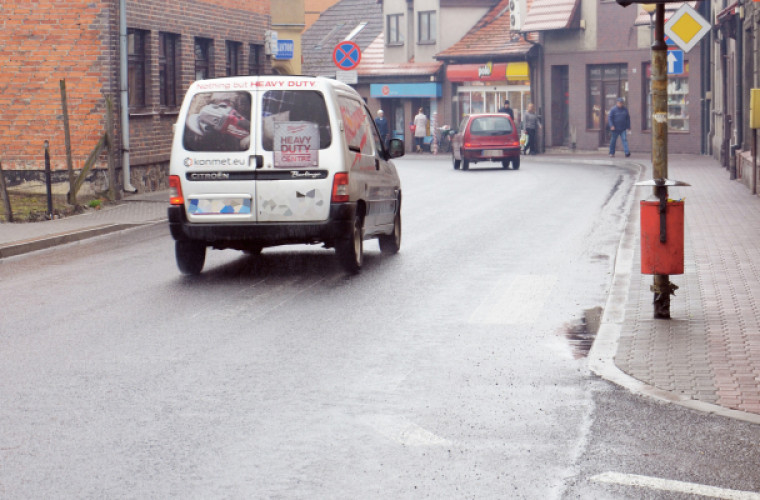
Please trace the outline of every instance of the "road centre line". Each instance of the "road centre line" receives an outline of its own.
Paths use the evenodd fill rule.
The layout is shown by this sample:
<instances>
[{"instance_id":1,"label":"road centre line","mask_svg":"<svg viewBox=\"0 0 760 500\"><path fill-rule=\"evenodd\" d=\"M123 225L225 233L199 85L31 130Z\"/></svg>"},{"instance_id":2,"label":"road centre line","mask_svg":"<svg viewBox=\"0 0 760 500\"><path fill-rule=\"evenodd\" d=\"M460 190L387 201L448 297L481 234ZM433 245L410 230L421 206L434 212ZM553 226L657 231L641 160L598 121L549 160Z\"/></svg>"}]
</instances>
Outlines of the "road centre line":
<instances>
[{"instance_id":1,"label":"road centre line","mask_svg":"<svg viewBox=\"0 0 760 500\"><path fill-rule=\"evenodd\" d=\"M607 472L591 477L591 480L599 483L612 484L627 486L632 486L662 491L691 494L720 499L733 500L760 500L760 493L754 492L734 490L698 484L638 475L613 472Z\"/></svg>"}]
</instances>

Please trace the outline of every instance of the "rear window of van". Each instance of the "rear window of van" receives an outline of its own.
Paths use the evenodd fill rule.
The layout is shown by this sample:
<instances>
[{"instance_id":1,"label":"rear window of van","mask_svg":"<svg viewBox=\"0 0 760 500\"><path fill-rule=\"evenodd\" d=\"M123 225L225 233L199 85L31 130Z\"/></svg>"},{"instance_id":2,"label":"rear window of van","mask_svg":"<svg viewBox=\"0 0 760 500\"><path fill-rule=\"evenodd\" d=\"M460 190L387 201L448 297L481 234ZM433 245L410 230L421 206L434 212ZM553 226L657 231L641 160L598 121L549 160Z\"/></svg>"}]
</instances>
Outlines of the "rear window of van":
<instances>
[{"instance_id":1,"label":"rear window of van","mask_svg":"<svg viewBox=\"0 0 760 500\"><path fill-rule=\"evenodd\" d=\"M325 149L330 146L332 136L328 112L323 95L319 92L311 90L271 90L264 93L262 99L262 145L265 151L274 151L275 123L280 122L295 122L316 124L319 132L319 149Z\"/></svg>"},{"instance_id":2,"label":"rear window of van","mask_svg":"<svg viewBox=\"0 0 760 500\"><path fill-rule=\"evenodd\" d=\"M251 94L247 92L210 92L196 94L190 104L183 136L183 144L185 149L189 151L210 152L234 152L247 150L250 146L251 124Z\"/></svg>"},{"instance_id":3,"label":"rear window of van","mask_svg":"<svg viewBox=\"0 0 760 500\"><path fill-rule=\"evenodd\" d=\"M504 117L494 117L487 117L475 118L470 125L470 134L477 136L495 136L508 135L513 132L512 124L508 118Z\"/></svg>"}]
</instances>

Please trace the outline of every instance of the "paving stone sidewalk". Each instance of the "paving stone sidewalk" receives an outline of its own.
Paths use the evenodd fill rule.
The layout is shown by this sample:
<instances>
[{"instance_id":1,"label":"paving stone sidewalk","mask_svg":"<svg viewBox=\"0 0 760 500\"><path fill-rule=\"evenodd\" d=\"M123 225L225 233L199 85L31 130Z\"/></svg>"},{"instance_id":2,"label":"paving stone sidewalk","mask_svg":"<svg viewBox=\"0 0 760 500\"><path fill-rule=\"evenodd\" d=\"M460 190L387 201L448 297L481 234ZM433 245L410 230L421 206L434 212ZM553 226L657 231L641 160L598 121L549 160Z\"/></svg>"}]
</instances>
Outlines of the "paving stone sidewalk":
<instances>
[{"instance_id":1,"label":"paving stone sidewalk","mask_svg":"<svg viewBox=\"0 0 760 500\"><path fill-rule=\"evenodd\" d=\"M61 219L31 223L0 223L0 258L12 256L86 238L141 225L154 223L166 219L169 195L168 190L151 193L128 196L118 204L104 207L103 209Z\"/></svg>"},{"instance_id":2,"label":"paving stone sidewalk","mask_svg":"<svg viewBox=\"0 0 760 500\"><path fill-rule=\"evenodd\" d=\"M685 274L670 278L679 288L671 303L671 320L653 320L652 291L652 276L640 274L640 245L637 237L624 323L620 335L615 363L623 371L648 385L695 400L749 413L760 414L760 307L756 298L760 297L760 199L738 181L730 181L728 172L713 159L701 156L670 156L668 177L690 183L693 187L671 188L670 198L685 198ZM650 188L640 188L637 199L646 199ZM638 217L637 208L630 217Z\"/></svg>"}]
</instances>

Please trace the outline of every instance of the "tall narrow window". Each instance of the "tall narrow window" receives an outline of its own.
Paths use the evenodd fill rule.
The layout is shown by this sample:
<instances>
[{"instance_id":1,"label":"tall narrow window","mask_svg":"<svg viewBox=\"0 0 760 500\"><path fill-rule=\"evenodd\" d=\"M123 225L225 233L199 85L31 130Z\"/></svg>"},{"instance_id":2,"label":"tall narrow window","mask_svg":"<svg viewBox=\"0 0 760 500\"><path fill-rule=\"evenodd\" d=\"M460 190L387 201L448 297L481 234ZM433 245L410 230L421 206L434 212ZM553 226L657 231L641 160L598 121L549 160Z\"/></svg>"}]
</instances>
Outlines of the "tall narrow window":
<instances>
[{"instance_id":1,"label":"tall narrow window","mask_svg":"<svg viewBox=\"0 0 760 500\"><path fill-rule=\"evenodd\" d=\"M418 42L422 44L431 44L436 42L436 11L426 11L424 12L419 12L418 35Z\"/></svg>"},{"instance_id":2,"label":"tall narrow window","mask_svg":"<svg viewBox=\"0 0 760 500\"><path fill-rule=\"evenodd\" d=\"M159 33L159 79L160 105L166 107L176 107L178 99L177 94L177 79L179 72L179 35L167 33Z\"/></svg>"},{"instance_id":3,"label":"tall narrow window","mask_svg":"<svg viewBox=\"0 0 760 500\"><path fill-rule=\"evenodd\" d=\"M263 74L262 62L263 46L259 45L251 44L249 47L249 75L259 75Z\"/></svg>"},{"instance_id":4,"label":"tall narrow window","mask_svg":"<svg viewBox=\"0 0 760 500\"><path fill-rule=\"evenodd\" d=\"M230 41L226 41L226 76L235 76L239 75L239 64L241 48L242 43Z\"/></svg>"},{"instance_id":5,"label":"tall narrow window","mask_svg":"<svg viewBox=\"0 0 760 500\"><path fill-rule=\"evenodd\" d=\"M146 92L147 48L147 31L132 29L128 29L127 37L128 55L128 96L130 107L137 108L142 108L146 106Z\"/></svg>"},{"instance_id":6,"label":"tall narrow window","mask_svg":"<svg viewBox=\"0 0 760 500\"><path fill-rule=\"evenodd\" d=\"M211 78L213 78L213 40L202 38L195 38L195 45L194 49L195 55L195 76L196 80L201 80Z\"/></svg>"},{"instance_id":7,"label":"tall narrow window","mask_svg":"<svg viewBox=\"0 0 760 500\"><path fill-rule=\"evenodd\" d=\"M402 14L387 15L387 45L402 45L404 41L403 35L401 29L401 24Z\"/></svg>"}]
</instances>

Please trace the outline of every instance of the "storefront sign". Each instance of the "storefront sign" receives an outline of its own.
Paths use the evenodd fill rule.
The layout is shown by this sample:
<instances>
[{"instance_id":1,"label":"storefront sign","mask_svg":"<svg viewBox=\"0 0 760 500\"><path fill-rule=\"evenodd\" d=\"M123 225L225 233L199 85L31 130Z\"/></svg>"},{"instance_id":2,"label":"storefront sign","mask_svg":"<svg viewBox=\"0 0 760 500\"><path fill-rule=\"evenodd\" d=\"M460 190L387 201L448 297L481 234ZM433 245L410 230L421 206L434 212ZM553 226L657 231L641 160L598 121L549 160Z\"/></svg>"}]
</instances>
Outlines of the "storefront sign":
<instances>
[{"instance_id":1,"label":"storefront sign","mask_svg":"<svg viewBox=\"0 0 760 500\"><path fill-rule=\"evenodd\" d=\"M449 81L456 82L470 82L474 81L489 82L503 82L508 80L513 81L517 80L522 81L529 79L529 71L527 62L493 63L492 62L481 64L473 64L451 65L447 66L446 74Z\"/></svg>"},{"instance_id":2,"label":"storefront sign","mask_svg":"<svg viewBox=\"0 0 760 500\"><path fill-rule=\"evenodd\" d=\"M275 55L275 60L288 60L293 59L294 55L294 40L278 39L277 42L277 51Z\"/></svg>"},{"instance_id":3,"label":"storefront sign","mask_svg":"<svg viewBox=\"0 0 760 500\"><path fill-rule=\"evenodd\" d=\"M440 98L442 95L441 83L429 83L381 84L370 84L370 91L371 97L380 98L400 98L419 97Z\"/></svg>"}]
</instances>

